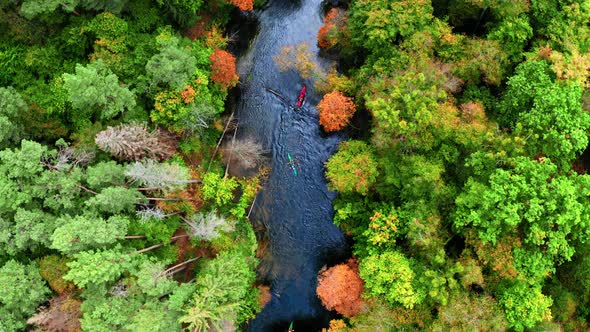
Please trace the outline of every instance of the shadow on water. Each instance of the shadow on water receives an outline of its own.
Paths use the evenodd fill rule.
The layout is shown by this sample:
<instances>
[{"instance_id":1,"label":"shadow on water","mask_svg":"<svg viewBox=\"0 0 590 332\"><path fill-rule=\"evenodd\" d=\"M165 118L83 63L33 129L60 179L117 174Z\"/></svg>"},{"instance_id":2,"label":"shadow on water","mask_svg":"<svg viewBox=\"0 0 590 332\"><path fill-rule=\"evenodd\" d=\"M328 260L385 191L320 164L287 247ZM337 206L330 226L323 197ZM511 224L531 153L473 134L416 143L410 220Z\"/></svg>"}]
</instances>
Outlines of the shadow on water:
<instances>
[{"instance_id":1,"label":"shadow on water","mask_svg":"<svg viewBox=\"0 0 590 332\"><path fill-rule=\"evenodd\" d=\"M324 175L324 163L336 150L339 142L346 138L344 134L325 135L319 128L315 106L321 97L308 88L305 110L294 112L286 103L294 104L303 83L312 88L314 81L302 79L295 71L280 72L273 60L283 46L307 43L310 51L318 53L316 42L317 32L322 24L322 0L289 1L285 0L270 0L264 10L255 12L259 24L256 37L251 42L248 50L239 58L238 69L241 79L240 97L237 101L236 113L239 123L238 137L252 136L262 143L265 150L270 151L270 163L272 168L263 190L258 195L251 216L254 221L266 229L267 253L262 260L259 272L260 279L271 284L271 300L249 325L247 330L256 332L273 331L285 331L292 320L297 331L318 331L329 325L329 320L337 317L335 313L327 311L316 296L317 272L325 265L333 265L350 257L350 248L342 232L332 223L333 213L332 202L336 194L327 190ZM297 161L299 174L295 176L288 163L288 153ZM329 59L315 58L321 66L329 66ZM284 96L285 101L268 92L267 87Z\"/></svg>"}]
</instances>

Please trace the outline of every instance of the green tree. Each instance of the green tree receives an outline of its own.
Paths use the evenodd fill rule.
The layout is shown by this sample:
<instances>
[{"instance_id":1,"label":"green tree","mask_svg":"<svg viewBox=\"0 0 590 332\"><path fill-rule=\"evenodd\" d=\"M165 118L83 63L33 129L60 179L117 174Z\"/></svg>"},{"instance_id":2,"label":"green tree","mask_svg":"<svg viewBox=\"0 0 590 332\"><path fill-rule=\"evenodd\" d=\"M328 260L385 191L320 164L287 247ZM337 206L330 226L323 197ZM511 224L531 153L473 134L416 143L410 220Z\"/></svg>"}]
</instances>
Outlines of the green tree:
<instances>
[{"instance_id":1,"label":"green tree","mask_svg":"<svg viewBox=\"0 0 590 332\"><path fill-rule=\"evenodd\" d=\"M514 62L521 60L523 51L528 41L533 35L533 30L529 23L528 17L525 15L515 17L511 17L503 20L488 33L487 37L493 40L497 40L501 42L502 47Z\"/></svg>"},{"instance_id":2,"label":"green tree","mask_svg":"<svg viewBox=\"0 0 590 332\"><path fill-rule=\"evenodd\" d=\"M118 164L114 161L102 161L86 168L85 173L85 181L88 183L89 187L97 191L103 188L109 187L114 183L119 184L123 184L125 177L125 166Z\"/></svg>"},{"instance_id":3,"label":"green tree","mask_svg":"<svg viewBox=\"0 0 590 332\"><path fill-rule=\"evenodd\" d=\"M371 255L361 260L359 266L359 273L361 277L365 282L366 295L375 296L383 296L391 304L401 304L407 308L411 308L422 301L424 296L416 291L412 285L415 275L410 265L410 261L402 254L396 251L387 251L381 254Z\"/></svg>"},{"instance_id":4,"label":"green tree","mask_svg":"<svg viewBox=\"0 0 590 332\"><path fill-rule=\"evenodd\" d=\"M110 214L119 214L125 212L131 212L135 211L135 205L141 202L142 194L136 190L118 186L113 186L104 189L96 195L85 201L86 206L94 211Z\"/></svg>"},{"instance_id":5,"label":"green tree","mask_svg":"<svg viewBox=\"0 0 590 332\"><path fill-rule=\"evenodd\" d=\"M21 115L26 111L27 105L18 92L14 88L10 87L4 88L0 86L0 147L4 147L6 143L13 142L17 142L22 135L22 125L20 121L19 122Z\"/></svg>"},{"instance_id":6,"label":"green tree","mask_svg":"<svg viewBox=\"0 0 590 332\"><path fill-rule=\"evenodd\" d=\"M529 286L524 282L520 281L511 286L504 289L499 297L499 304L504 309L507 319L511 326L517 331L522 331L526 328L532 328L538 322L545 320L551 320L551 313L550 308L553 302L551 298L544 295L539 287L533 286Z\"/></svg>"},{"instance_id":7,"label":"green tree","mask_svg":"<svg viewBox=\"0 0 590 332\"><path fill-rule=\"evenodd\" d=\"M557 167L547 159L531 160L525 157L517 157L514 163L514 168L509 170L497 169L489 178L487 184L469 179L463 192L456 199L456 210L454 216L454 226L461 230L470 227L474 228L482 241L496 244L501 237L516 234L521 236L524 244L519 261L525 276L539 276L546 275L548 265L561 263L570 260L575 251L575 243L579 242L583 243L587 242L590 229L590 221L586 216L590 215L588 200L590 177L576 174L564 175L559 174Z\"/></svg>"},{"instance_id":8,"label":"green tree","mask_svg":"<svg viewBox=\"0 0 590 332\"><path fill-rule=\"evenodd\" d=\"M22 2L22 4L19 13L24 17L30 20L42 14L49 14L55 11L60 8L67 12L72 12L78 4L79 0L26 0Z\"/></svg>"},{"instance_id":9,"label":"green tree","mask_svg":"<svg viewBox=\"0 0 590 332\"><path fill-rule=\"evenodd\" d=\"M50 291L41 278L38 268L34 263L26 265L11 259L0 268L0 317L0 321L11 322L16 325L12 326L8 325L8 331L24 329L26 324L24 320L34 313L38 305L48 297ZM5 323L0 323L1 327Z\"/></svg>"},{"instance_id":10,"label":"green tree","mask_svg":"<svg viewBox=\"0 0 590 332\"><path fill-rule=\"evenodd\" d=\"M329 181L329 188L344 193L348 193L357 192L361 194L366 195L378 177L377 163L373 155L372 149L365 143L361 141L347 141L340 144L338 152L332 156L326 164L326 176Z\"/></svg>"},{"instance_id":11,"label":"green tree","mask_svg":"<svg viewBox=\"0 0 590 332\"><path fill-rule=\"evenodd\" d=\"M237 188L238 184L236 180L230 177L222 177L218 174L214 172L208 172L203 179L203 184L202 191L204 199L211 200L215 206L222 207L226 206L231 203L234 197L233 190Z\"/></svg>"},{"instance_id":12,"label":"green tree","mask_svg":"<svg viewBox=\"0 0 590 332\"><path fill-rule=\"evenodd\" d=\"M136 106L134 94L127 88L123 87L119 84L118 77L109 70L100 59L86 66L76 65L76 74L63 74L64 86L68 93L69 99L73 107L77 111L73 116L74 122L80 126L84 125L88 121L99 119L111 119L126 109L129 110Z\"/></svg>"},{"instance_id":13,"label":"green tree","mask_svg":"<svg viewBox=\"0 0 590 332\"><path fill-rule=\"evenodd\" d=\"M146 64L146 71L150 77L152 83L156 85L164 83L175 89L180 90L187 84L189 79L193 76L197 62L196 58L192 55L190 49L180 47L178 38L172 37L161 46L160 52L152 57Z\"/></svg>"},{"instance_id":14,"label":"green tree","mask_svg":"<svg viewBox=\"0 0 590 332\"><path fill-rule=\"evenodd\" d=\"M1 246L4 252L12 256L29 249L32 252L38 252L42 248L49 247L51 235L55 229L56 225L55 217L40 210L26 210L22 208L18 208L13 218L13 222L8 218L4 219L0 217L0 229L2 229L0 239Z\"/></svg>"},{"instance_id":15,"label":"green tree","mask_svg":"<svg viewBox=\"0 0 590 332\"><path fill-rule=\"evenodd\" d=\"M398 36L407 37L429 25L433 19L431 2L411 0L394 1L380 0L359 0L352 3L351 14L349 20L349 27L351 31L352 41L355 45L361 46L374 53L383 54L393 46L395 41Z\"/></svg>"},{"instance_id":16,"label":"green tree","mask_svg":"<svg viewBox=\"0 0 590 332\"><path fill-rule=\"evenodd\" d=\"M63 277L66 280L72 281L79 287L83 288L90 284L98 284L115 281L120 277L122 273L136 264L134 257L122 251L122 248L119 244L112 249L100 250L95 250L85 251L72 255L74 261L67 263L67 265L70 269L67 274Z\"/></svg>"},{"instance_id":17,"label":"green tree","mask_svg":"<svg viewBox=\"0 0 590 332\"><path fill-rule=\"evenodd\" d=\"M106 220L88 215L74 216L76 217L64 216L57 221L59 225L56 229L51 238L52 242L52 248L56 249L63 253L70 254L81 251L90 249L101 248L115 243L126 234L129 221L126 217L118 216L113 216Z\"/></svg>"},{"instance_id":18,"label":"green tree","mask_svg":"<svg viewBox=\"0 0 590 332\"><path fill-rule=\"evenodd\" d=\"M252 317L259 308L256 298L257 290L250 287L255 278L255 274L245 256L237 252L224 251L206 265L200 273L196 281L196 290L192 298L186 307L180 321L187 324L189 329L196 331L207 331L213 328L220 330L224 320L230 320L225 323L233 323L237 325Z\"/></svg>"},{"instance_id":19,"label":"green tree","mask_svg":"<svg viewBox=\"0 0 590 332\"><path fill-rule=\"evenodd\" d=\"M590 115L583 111L581 106L582 90L576 83L561 82L554 82L555 75L545 61L528 61L519 65L516 69L516 74L509 79L507 83L508 87L500 104L501 120L504 124L513 126L515 132L525 138L528 152L532 157L541 153L549 158L562 167L569 167L569 163L588 145L588 139L586 131L590 128Z\"/></svg>"}]
</instances>

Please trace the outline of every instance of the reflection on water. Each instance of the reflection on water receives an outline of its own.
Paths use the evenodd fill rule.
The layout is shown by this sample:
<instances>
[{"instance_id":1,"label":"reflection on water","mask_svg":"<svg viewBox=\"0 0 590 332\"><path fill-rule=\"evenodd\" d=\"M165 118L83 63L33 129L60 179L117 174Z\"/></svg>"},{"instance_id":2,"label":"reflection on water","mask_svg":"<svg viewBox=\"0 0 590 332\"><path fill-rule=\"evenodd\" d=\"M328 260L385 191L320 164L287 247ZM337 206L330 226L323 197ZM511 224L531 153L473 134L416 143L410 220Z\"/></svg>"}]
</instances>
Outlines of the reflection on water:
<instances>
[{"instance_id":1,"label":"reflection on water","mask_svg":"<svg viewBox=\"0 0 590 332\"><path fill-rule=\"evenodd\" d=\"M342 260L350 254L343 234L332 222L333 212L331 203L336 194L327 190L324 175L324 163L335 151L339 142L345 138L341 134L324 135L318 126L316 105L320 97L310 88L307 94L306 109L294 113L283 100L268 92L267 87L281 93L291 104L295 103L302 84L313 87L313 82L302 79L295 71L280 72L274 62L273 57L280 52L281 47L306 42L311 51L317 53L316 38L317 32L322 24L321 0L304 0L293 2L285 0L271 0L266 9L258 13L260 24L259 32L247 53L241 56L238 67L243 83L241 98L237 106L240 129L238 136L252 136L263 143L264 148L270 151L272 170L263 190L258 196L252 214L252 220L267 227L269 239L268 254L261 264L260 275L271 284L271 301L249 325L249 331L286 331L289 323L295 320L295 330L300 331L316 331L327 326L333 315L324 309L315 293L317 273L322 266ZM295 177L288 163L288 153L297 161L299 174ZM321 65L328 66L327 60L316 59Z\"/></svg>"}]
</instances>

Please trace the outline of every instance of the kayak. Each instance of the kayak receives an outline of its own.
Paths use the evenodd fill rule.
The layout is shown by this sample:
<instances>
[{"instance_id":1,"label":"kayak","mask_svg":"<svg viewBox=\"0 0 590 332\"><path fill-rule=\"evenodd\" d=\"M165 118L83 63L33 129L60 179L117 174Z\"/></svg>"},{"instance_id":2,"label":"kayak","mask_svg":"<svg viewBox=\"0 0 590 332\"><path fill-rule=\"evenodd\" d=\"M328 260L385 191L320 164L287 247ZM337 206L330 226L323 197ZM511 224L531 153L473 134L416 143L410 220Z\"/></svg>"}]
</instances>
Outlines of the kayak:
<instances>
[{"instance_id":1,"label":"kayak","mask_svg":"<svg viewBox=\"0 0 590 332\"><path fill-rule=\"evenodd\" d=\"M295 176L299 175L298 174L295 164L295 162L292 158L289 152L288 155L289 164Z\"/></svg>"},{"instance_id":2,"label":"kayak","mask_svg":"<svg viewBox=\"0 0 590 332\"><path fill-rule=\"evenodd\" d=\"M302 107L305 99L306 93L306 89L307 91L306 85L303 85L303 86L298 97L297 101L296 108L298 108Z\"/></svg>"}]
</instances>

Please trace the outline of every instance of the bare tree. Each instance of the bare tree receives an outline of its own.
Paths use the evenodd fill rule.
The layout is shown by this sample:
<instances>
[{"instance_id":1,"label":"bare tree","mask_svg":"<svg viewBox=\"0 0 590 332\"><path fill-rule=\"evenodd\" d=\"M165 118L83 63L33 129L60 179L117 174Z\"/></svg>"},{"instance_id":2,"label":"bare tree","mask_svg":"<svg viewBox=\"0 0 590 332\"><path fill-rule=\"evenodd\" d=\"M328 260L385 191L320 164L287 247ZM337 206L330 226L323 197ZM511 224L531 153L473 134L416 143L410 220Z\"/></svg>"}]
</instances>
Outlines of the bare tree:
<instances>
[{"instance_id":1,"label":"bare tree","mask_svg":"<svg viewBox=\"0 0 590 332\"><path fill-rule=\"evenodd\" d=\"M51 170L62 171L67 171L73 167L86 165L94 159L95 155L95 151L91 150L78 149L71 146L61 139L56 142L58 149L57 153L51 153L43 157L42 163Z\"/></svg>"},{"instance_id":2,"label":"bare tree","mask_svg":"<svg viewBox=\"0 0 590 332\"><path fill-rule=\"evenodd\" d=\"M265 154L269 151L264 150L261 144L251 137L247 137L242 139L227 141L222 149L223 159L226 164L230 162L230 154L231 156L231 161L236 161L241 166L246 169L252 169L256 167L261 166L269 159Z\"/></svg>"},{"instance_id":3,"label":"bare tree","mask_svg":"<svg viewBox=\"0 0 590 332\"><path fill-rule=\"evenodd\" d=\"M158 207L153 208L151 207L146 207L148 208L141 209L136 211L136 214L141 218L141 222L145 222L153 220L163 220L166 216L165 212L161 209Z\"/></svg>"},{"instance_id":4,"label":"bare tree","mask_svg":"<svg viewBox=\"0 0 590 332\"><path fill-rule=\"evenodd\" d=\"M197 213L187 218L181 218L190 228L190 235L203 240L210 241L219 236L220 232L226 231L230 231L234 229L234 222L231 220L218 215L216 211L212 211L206 214Z\"/></svg>"},{"instance_id":5,"label":"bare tree","mask_svg":"<svg viewBox=\"0 0 590 332\"><path fill-rule=\"evenodd\" d=\"M140 162L137 161L131 164L127 165L125 172L126 176L139 185L151 188L156 188L166 190L173 190L182 188L191 183L199 183L202 181L196 180L191 180L188 169L175 164L160 163L151 159L147 159Z\"/></svg>"},{"instance_id":6,"label":"bare tree","mask_svg":"<svg viewBox=\"0 0 590 332\"><path fill-rule=\"evenodd\" d=\"M145 125L137 124L126 124L115 127L109 127L105 130L98 133L95 138L95 143L103 150L110 153L116 157L125 160L140 160L147 157L154 159L162 160L167 159L176 152L176 139L169 133L163 130L149 131Z\"/></svg>"}]
</instances>

